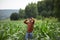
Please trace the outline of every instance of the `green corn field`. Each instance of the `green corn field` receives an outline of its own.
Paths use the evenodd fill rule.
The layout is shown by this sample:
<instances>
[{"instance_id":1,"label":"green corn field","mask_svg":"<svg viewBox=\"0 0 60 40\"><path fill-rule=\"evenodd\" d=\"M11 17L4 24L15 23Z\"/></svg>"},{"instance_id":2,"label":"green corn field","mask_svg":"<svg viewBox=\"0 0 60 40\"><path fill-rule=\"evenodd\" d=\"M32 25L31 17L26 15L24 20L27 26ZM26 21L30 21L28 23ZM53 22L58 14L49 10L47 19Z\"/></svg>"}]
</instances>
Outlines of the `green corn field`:
<instances>
[{"instance_id":1,"label":"green corn field","mask_svg":"<svg viewBox=\"0 0 60 40\"><path fill-rule=\"evenodd\" d=\"M51 19L46 19L44 20L35 20L34 28L33 33L33 40L60 40L60 22L58 22L54 19L49 20ZM24 40L25 39L25 35L27 30L27 26L28 25L24 24L24 20L20 20L18 21L0 21L0 40Z\"/></svg>"}]
</instances>

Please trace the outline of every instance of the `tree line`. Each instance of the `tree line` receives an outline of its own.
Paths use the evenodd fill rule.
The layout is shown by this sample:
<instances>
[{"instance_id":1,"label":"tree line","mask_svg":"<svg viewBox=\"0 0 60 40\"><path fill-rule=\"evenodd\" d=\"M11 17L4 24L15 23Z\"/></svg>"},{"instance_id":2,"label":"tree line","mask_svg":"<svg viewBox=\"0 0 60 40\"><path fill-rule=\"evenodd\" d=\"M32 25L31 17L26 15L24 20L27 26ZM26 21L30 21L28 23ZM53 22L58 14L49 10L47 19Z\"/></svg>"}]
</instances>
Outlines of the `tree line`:
<instances>
[{"instance_id":1,"label":"tree line","mask_svg":"<svg viewBox=\"0 0 60 40\"><path fill-rule=\"evenodd\" d=\"M46 17L49 18L49 17L55 17L55 18L58 18L60 20L60 8L59 7L60 7L60 0L43 0L43 1L38 1L37 4L36 3L31 3L26 6L25 9L19 9L19 13L17 14L18 16L15 16L21 19L22 18L23 19L23 18L29 18L29 17L32 17L39 19L42 17L42 18L46 18ZM16 14L16 13L15 13ZM18 16L19 16L19 17ZM10 18L11 18L11 17Z\"/></svg>"}]
</instances>

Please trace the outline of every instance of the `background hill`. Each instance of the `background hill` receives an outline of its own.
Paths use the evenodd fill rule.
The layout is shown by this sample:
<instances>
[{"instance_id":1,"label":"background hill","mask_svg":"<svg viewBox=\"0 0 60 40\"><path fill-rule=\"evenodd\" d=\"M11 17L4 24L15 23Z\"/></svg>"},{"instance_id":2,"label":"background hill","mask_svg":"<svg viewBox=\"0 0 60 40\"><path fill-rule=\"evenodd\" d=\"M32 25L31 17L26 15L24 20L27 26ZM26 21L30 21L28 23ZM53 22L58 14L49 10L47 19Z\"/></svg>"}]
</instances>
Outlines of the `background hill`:
<instances>
[{"instance_id":1,"label":"background hill","mask_svg":"<svg viewBox=\"0 0 60 40\"><path fill-rule=\"evenodd\" d=\"M7 9L3 10L0 10L0 20L3 19L9 18L12 13L17 12L18 14L18 10L16 9Z\"/></svg>"}]
</instances>

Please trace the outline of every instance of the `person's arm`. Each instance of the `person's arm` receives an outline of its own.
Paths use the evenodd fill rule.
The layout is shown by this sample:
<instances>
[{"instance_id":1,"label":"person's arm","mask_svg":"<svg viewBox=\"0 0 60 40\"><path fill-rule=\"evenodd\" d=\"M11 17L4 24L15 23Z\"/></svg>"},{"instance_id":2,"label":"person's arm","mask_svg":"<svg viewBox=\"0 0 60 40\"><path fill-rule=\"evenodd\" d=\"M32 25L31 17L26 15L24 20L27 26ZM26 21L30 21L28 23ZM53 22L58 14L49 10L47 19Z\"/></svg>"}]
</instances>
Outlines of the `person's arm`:
<instances>
[{"instance_id":1,"label":"person's arm","mask_svg":"<svg viewBox=\"0 0 60 40\"><path fill-rule=\"evenodd\" d=\"M34 25L35 21L34 18L33 17L31 21Z\"/></svg>"},{"instance_id":2,"label":"person's arm","mask_svg":"<svg viewBox=\"0 0 60 40\"><path fill-rule=\"evenodd\" d=\"M33 23L34 25L35 21L33 18Z\"/></svg>"},{"instance_id":3,"label":"person's arm","mask_svg":"<svg viewBox=\"0 0 60 40\"><path fill-rule=\"evenodd\" d=\"M23 22L26 24L27 24L27 19Z\"/></svg>"}]
</instances>

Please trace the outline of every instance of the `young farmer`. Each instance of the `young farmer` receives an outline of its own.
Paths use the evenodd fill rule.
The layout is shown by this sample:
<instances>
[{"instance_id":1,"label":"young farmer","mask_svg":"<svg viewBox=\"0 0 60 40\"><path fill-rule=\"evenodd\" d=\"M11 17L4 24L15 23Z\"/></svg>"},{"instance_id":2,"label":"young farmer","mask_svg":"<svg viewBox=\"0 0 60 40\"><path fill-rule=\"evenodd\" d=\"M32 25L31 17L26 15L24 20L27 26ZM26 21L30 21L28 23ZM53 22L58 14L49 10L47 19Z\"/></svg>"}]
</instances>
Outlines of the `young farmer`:
<instances>
[{"instance_id":1,"label":"young farmer","mask_svg":"<svg viewBox=\"0 0 60 40\"><path fill-rule=\"evenodd\" d=\"M34 26L34 22L36 21L32 18L29 18L25 20L24 23L27 24L28 28L27 26L27 32L25 38L26 40L34 38L33 37L32 33Z\"/></svg>"}]
</instances>

